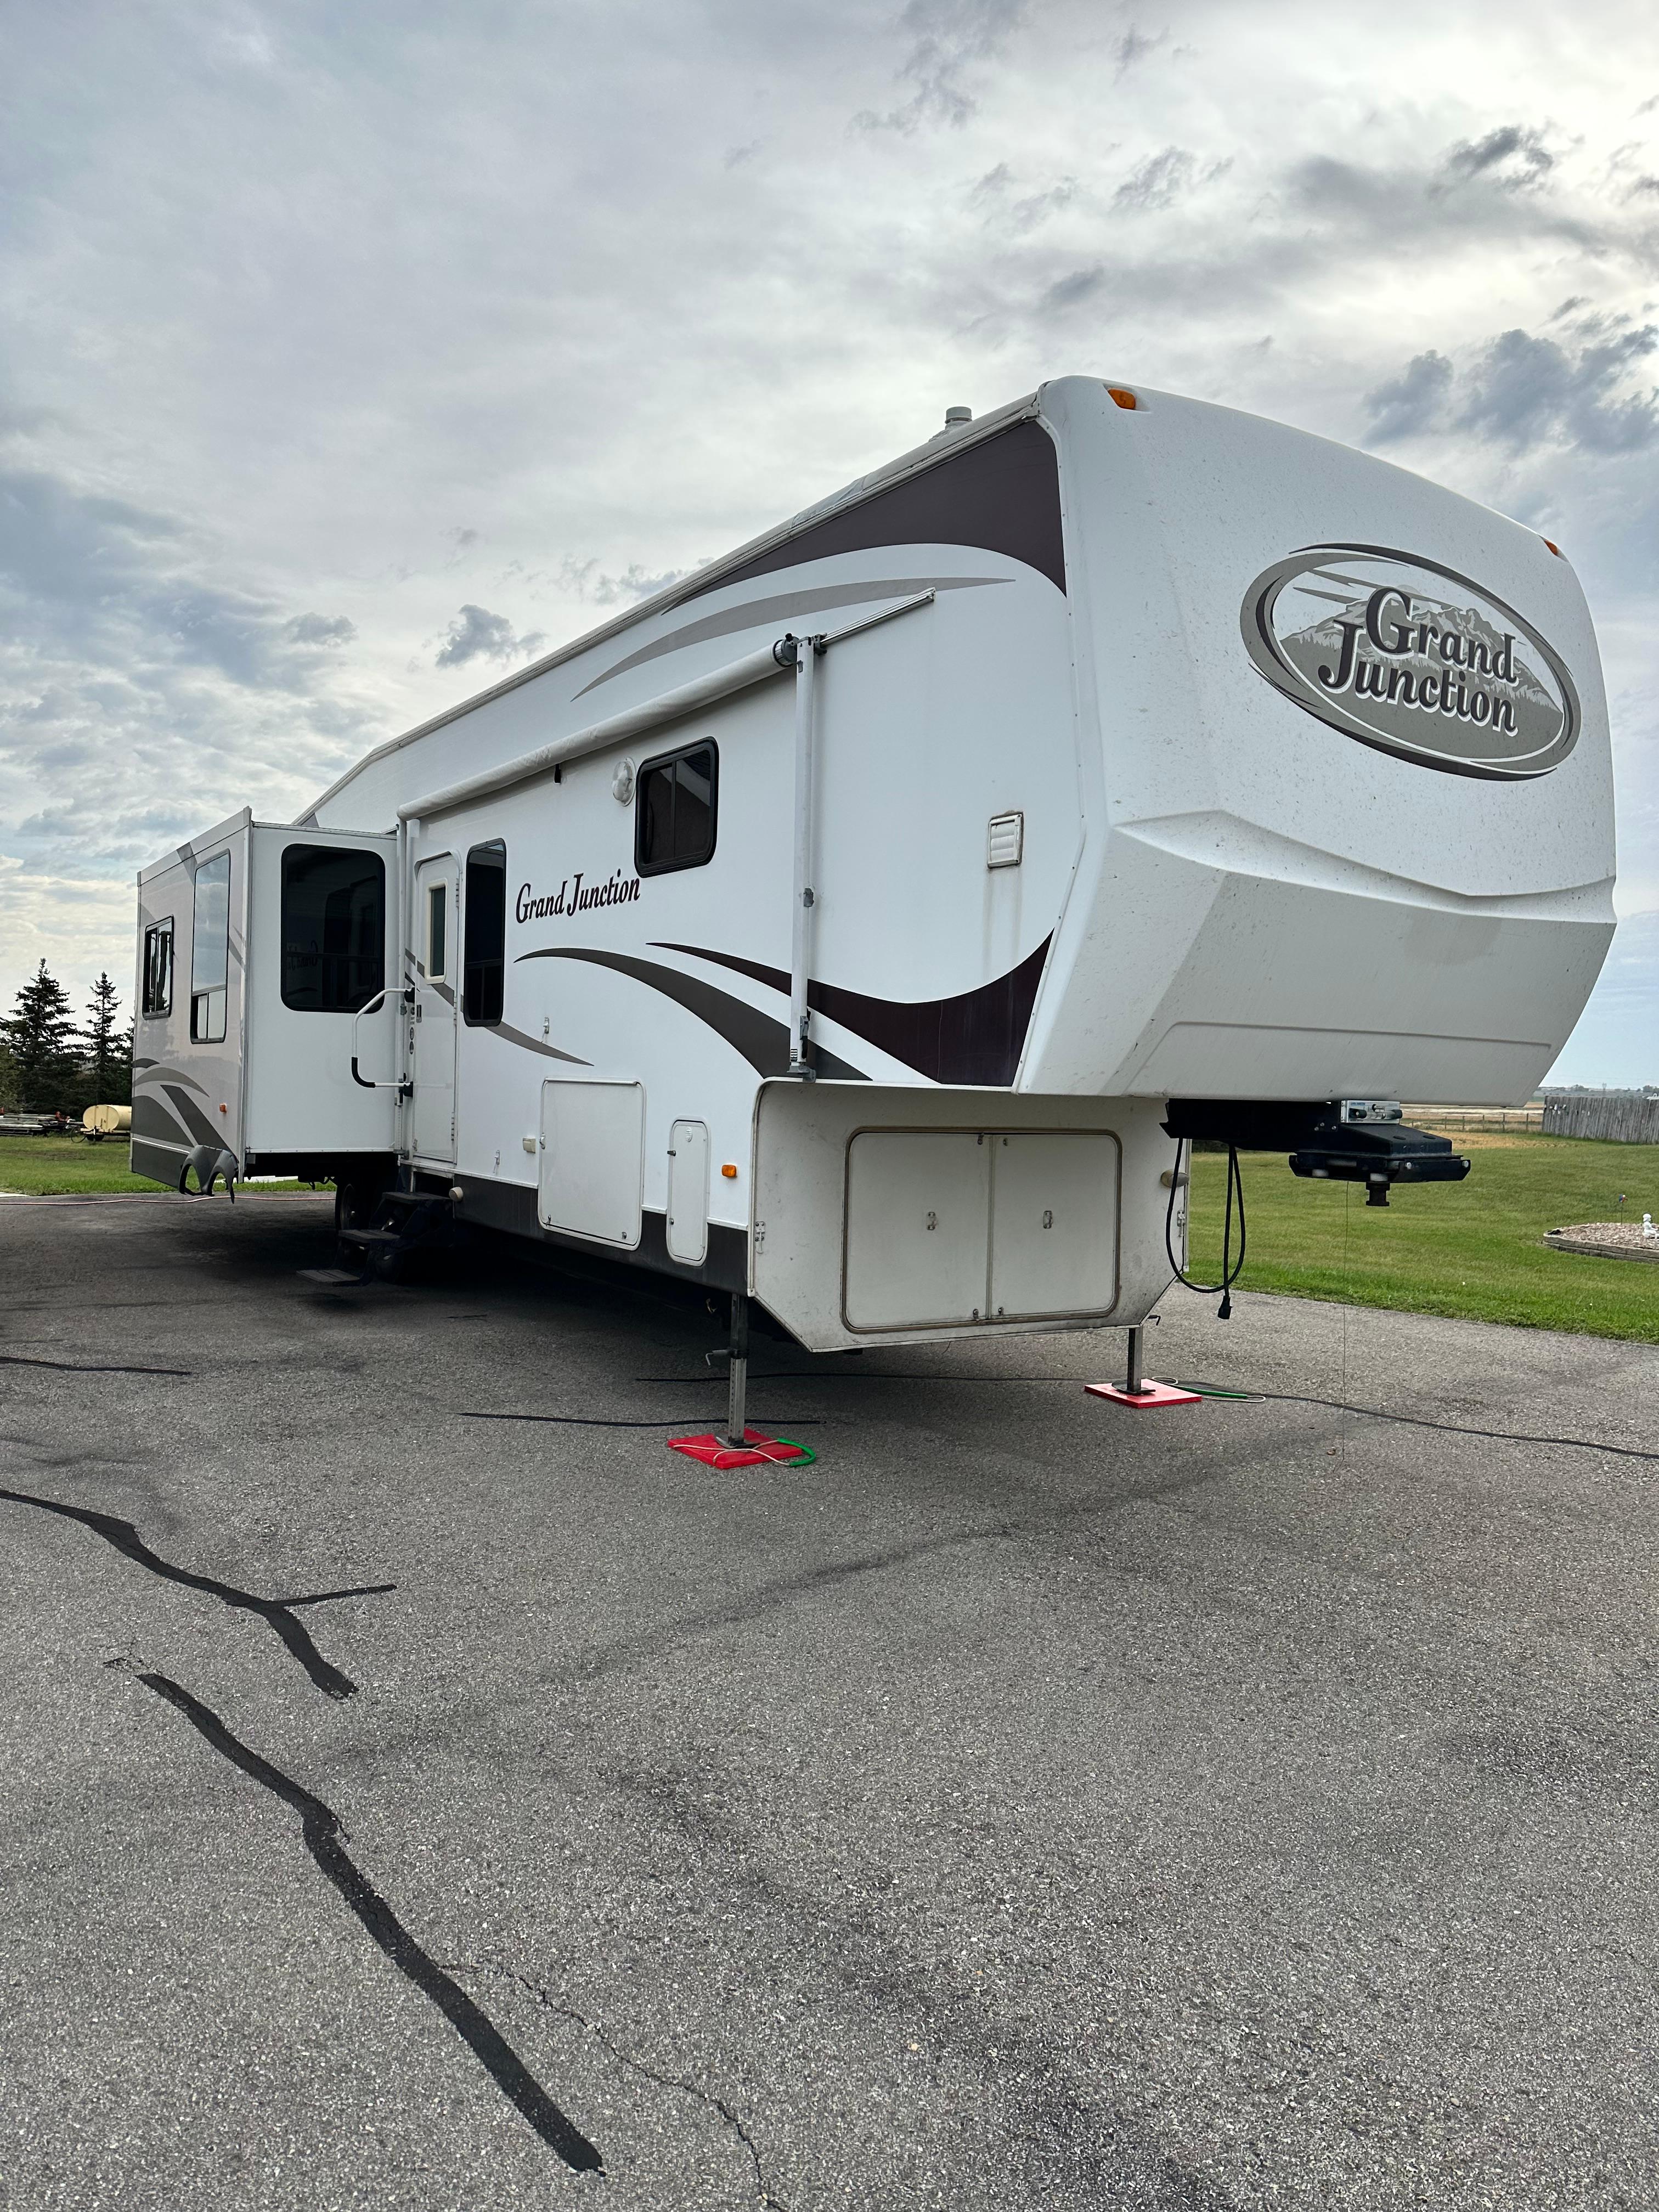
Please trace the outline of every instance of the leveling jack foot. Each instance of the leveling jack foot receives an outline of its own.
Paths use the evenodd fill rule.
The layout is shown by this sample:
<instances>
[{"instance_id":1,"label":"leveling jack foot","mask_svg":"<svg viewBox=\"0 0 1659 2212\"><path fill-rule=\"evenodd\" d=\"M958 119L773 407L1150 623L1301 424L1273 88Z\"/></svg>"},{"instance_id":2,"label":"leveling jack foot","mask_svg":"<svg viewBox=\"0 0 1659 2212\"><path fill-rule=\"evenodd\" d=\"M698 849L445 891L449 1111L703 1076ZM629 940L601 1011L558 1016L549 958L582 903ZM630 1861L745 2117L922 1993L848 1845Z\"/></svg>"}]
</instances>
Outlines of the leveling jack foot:
<instances>
[{"instance_id":1,"label":"leveling jack foot","mask_svg":"<svg viewBox=\"0 0 1659 2212\"><path fill-rule=\"evenodd\" d=\"M1143 1378L1140 1369L1142 1331L1138 1326L1129 1329L1126 1378L1122 1384L1094 1383L1085 1385L1086 1394L1133 1408L1146 1408L1203 1402L1200 1394L1170 1384Z\"/></svg>"},{"instance_id":2,"label":"leveling jack foot","mask_svg":"<svg viewBox=\"0 0 1659 2212\"><path fill-rule=\"evenodd\" d=\"M1145 1380L1138 1392L1131 1393L1122 1386L1093 1382L1084 1387L1087 1394L1119 1404L1138 1408L1202 1403L1200 1395L1159 1382Z\"/></svg>"},{"instance_id":3,"label":"leveling jack foot","mask_svg":"<svg viewBox=\"0 0 1659 2212\"><path fill-rule=\"evenodd\" d=\"M745 1430L741 1444L712 1433L666 1439L669 1449L721 1471L765 1465L808 1465L815 1461L815 1452L790 1438L769 1437L751 1428Z\"/></svg>"}]
</instances>

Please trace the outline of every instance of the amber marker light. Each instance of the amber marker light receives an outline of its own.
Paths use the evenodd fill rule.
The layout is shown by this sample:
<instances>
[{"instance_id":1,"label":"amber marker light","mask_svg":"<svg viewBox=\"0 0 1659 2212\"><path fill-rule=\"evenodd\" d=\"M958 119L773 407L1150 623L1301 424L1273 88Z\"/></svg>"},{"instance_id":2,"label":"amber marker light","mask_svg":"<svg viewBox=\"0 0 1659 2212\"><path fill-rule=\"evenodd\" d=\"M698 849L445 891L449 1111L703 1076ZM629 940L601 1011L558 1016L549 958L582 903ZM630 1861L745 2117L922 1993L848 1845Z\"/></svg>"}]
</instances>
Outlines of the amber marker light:
<instances>
[{"instance_id":1,"label":"amber marker light","mask_svg":"<svg viewBox=\"0 0 1659 2212\"><path fill-rule=\"evenodd\" d=\"M738 1171L736 1164L728 1163L722 1165L721 1173L726 1179L736 1179Z\"/></svg>"},{"instance_id":2,"label":"amber marker light","mask_svg":"<svg viewBox=\"0 0 1659 2212\"><path fill-rule=\"evenodd\" d=\"M1552 554L1558 557L1565 558L1560 548L1553 542L1546 538L1541 540Z\"/></svg>"},{"instance_id":3,"label":"amber marker light","mask_svg":"<svg viewBox=\"0 0 1659 2212\"><path fill-rule=\"evenodd\" d=\"M1131 411L1137 410L1138 402L1135 394L1130 390L1122 387L1107 386L1109 395L1118 407Z\"/></svg>"}]
</instances>

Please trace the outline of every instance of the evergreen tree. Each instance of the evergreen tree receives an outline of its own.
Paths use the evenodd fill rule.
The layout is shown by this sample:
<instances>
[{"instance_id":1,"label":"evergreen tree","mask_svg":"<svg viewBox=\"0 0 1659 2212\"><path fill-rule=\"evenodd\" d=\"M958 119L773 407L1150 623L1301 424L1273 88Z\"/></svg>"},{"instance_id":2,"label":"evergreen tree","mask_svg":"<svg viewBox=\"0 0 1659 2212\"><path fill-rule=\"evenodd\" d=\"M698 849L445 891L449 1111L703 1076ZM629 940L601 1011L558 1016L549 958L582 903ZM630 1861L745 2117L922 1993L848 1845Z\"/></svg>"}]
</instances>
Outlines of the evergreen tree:
<instances>
[{"instance_id":1,"label":"evergreen tree","mask_svg":"<svg viewBox=\"0 0 1659 2212\"><path fill-rule=\"evenodd\" d=\"M120 1000L107 972L101 972L88 1001L88 1020L82 1033L86 1046L87 1073L93 1097L88 1103L125 1103L130 1095L131 1048L131 1030L117 1029L116 1019Z\"/></svg>"},{"instance_id":2,"label":"evergreen tree","mask_svg":"<svg viewBox=\"0 0 1659 2212\"><path fill-rule=\"evenodd\" d=\"M80 1072L77 1034L71 1018L69 994L50 973L43 958L33 978L20 988L12 1015L0 1024L15 1063L21 1103L45 1109L64 1103L59 1093L74 1085Z\"/></svg>"}]
</instances>

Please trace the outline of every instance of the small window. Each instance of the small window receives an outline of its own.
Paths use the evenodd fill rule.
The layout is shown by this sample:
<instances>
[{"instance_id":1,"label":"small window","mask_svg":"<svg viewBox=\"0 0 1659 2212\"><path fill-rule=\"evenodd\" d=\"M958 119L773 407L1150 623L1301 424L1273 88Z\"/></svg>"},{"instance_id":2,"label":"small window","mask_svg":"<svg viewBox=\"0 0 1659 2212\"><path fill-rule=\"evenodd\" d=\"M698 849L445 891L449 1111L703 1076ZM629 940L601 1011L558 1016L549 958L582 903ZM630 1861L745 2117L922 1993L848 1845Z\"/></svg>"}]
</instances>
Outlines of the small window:
<instances>
[{"instance_id":1,"label":"small window","mask_svg":"<svg viewBox=\"0 0 1659 2212\"><path fill-rule=\"evenodd\" d=\"M282 998L294 1010L355 1013L384 989L386 873L382 857L369 851L295 844L285 848L283 858L282 922Z\"/></svg>"},{"instance_id":2,"label":"small window","mask_svg":"<svg viewBox=\"0 0 1659 2212\"><path fill-rule=\"evenodd\" d=\"M463 1010L466 1023L474 1026L500 1023L503 1013L507 896L507 860L505 844L496 841L471 848L467 854L464 908Z\"/></svg>"},{"instance_id":3,"label":"small window","mask_svg":"<svg viewBox=\"0 0 1659 2212\"><path fill-rule=\"evenodd\" d=\"M170 1014L173 982L173 921L169 918L145 929L143 945L143 1014L147 1018L161 1017Z\"/></svg>"},{"instance_id":4,"label":"small window","mask_svg":"<svg viewBox=\"0 0 1659 2212\"><path fill-rule=\"evenodd\" d=\"M222 1042L226 1036L228 997L230 854L227 851L198 868L196 872L191 969L191 1036L194 1042Z\"/></svg>"},{"instance_id":5,"label":"small window","mask_svg":"<svg viewBox=\"0 0 1659 2212\"><path fill-rule=\"evenodd\" d=\"M424 971L428 981L442 981L447 975L447 884L439 881L428 886L427 939Z\"/></svg>"},{"instance_id":6,"label":"small window","mask_svg":"<svg viewBox=\"0 0 1659 2212\"><path fill-rule=\"evenodd\" d=\"M710 740L673 755L644 763L636 784L635 867L641 877L701 865L710 860L715 848L718 781L718 747Z\"/></svg>"}]
</instances>

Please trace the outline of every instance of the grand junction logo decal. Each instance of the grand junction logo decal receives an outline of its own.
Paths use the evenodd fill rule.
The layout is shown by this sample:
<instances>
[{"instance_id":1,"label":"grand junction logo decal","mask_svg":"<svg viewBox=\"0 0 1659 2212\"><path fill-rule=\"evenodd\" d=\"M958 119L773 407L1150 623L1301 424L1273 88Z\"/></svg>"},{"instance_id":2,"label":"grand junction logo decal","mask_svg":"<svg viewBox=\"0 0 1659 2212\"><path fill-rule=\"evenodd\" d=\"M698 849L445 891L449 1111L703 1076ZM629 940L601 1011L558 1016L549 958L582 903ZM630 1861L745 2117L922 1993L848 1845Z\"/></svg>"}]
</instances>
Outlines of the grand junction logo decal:
<instances>
[{"instance_id":1,"label":"grand junction logo decal","mask_svg":"<svg viewBox=\"0 0 1659 2212\"><path fill-rule=\"evenodd\" d=\"M1494 781L1539 776L1560 764L1577 744L1581 718L1578 698L1563 660L1538 630L1507 605L1456 572L1405 552L1361 544L1309 547L1267 570L1251 584L1240 614L1244 642L1258 671L1285 696L1328 725L1374 748L1444 771Z\"/></svg>"}]
</instances>

